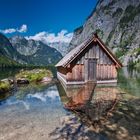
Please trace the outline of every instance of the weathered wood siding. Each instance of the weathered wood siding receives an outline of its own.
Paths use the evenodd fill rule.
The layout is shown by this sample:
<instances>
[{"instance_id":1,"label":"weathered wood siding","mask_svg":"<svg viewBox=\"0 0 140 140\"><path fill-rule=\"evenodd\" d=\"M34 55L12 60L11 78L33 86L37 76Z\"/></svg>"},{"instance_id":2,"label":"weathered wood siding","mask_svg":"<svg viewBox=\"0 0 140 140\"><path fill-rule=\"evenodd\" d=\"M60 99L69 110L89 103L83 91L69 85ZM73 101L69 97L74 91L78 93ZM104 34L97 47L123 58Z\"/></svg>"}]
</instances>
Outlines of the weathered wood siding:
<instances>
[{"instance_id":1,"label":"weathered wood siding","mask_svg":"<svg viewBox=\"0 0 140 140\"><path fill-rule=\"evenodd\" d=\"M85 57L86 59L89 58L87 59L93 58L97 59L96 75L97 80L109 80L116 79L117 77L117 71L115 65L112 60L106 53L102 48L97 45L93 44L92 43L82 55L80 59L80 56L77 62L79 64L84 64L85 62Z\"/></svg>"},{"instance_id":2,"label":"weathered wood siding","mask_svg":"<svg viewBox=\"0 0 140 140\"><path fill-rule=\"evenodd\" d=\"M84 76L85 78L84 73L84 65L82 64L77 64L73 66L71 70L71 68L69 69L67 69L67 73L66 78L67 81L84 81Z\"/></svg>"},{"instance_id":3,"label":"weathered wood siding","mask_svg":"<svg viewBox=\"0 0 140 140\"><path fill-rule=\"evenodd\" d=\"M109 65L114 64L110 58L102 48L95 44L90 44L92 45L89 45L85 51L84 53L83 51L83 55L82 53L77 60L77 64L84 64L85 60L85 58L96 58L97 59L97 63L100 64L111 64Z\"/></svg>"},{"instance_id":4,"label":"weathered wood siding","mask_svg":"<svg viewBox=\"0 0 140 140\"><path fill-rule=\"evenodd\" d=\"M98 64L97 67L97 75L96 73L97 80L112 80L117 78L117 71L115 67L115 65L103 64Z\"/></svg>"},{"instance_id":5,"label":"weathered wood siding","mask_svg":"<svg viewBox=\"0 0 140 140\"><path fill-rule=\"evenodd\" d=\"M100 81L101 80L109 80L116 79L117 77L117 71L114 62L112 60L106 53L103 49L94 43L92 43L73 61L72 62L69 66L70 67L64 68L62 67L58 68L58 71L63 74L63 78L64 76L66 80L70 82L71 81L86 81L87 78L88 80L86 73L88 70L85 63L87 59L88 59L92 58L97 59L97 63L96 70L93 71L96 71L96 79Z\"/></svg>"}]
</instances>

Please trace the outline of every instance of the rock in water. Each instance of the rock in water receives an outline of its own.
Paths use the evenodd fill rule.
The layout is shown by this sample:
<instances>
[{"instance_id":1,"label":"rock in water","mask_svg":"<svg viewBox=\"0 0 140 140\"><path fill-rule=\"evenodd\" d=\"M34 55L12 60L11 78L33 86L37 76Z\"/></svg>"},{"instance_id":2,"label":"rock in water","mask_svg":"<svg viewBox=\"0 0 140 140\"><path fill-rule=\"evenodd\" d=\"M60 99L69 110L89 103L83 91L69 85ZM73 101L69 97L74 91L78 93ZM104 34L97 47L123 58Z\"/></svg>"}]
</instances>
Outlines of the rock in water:
<instances>
[{"instance_id":1,"label":"rock in water","mask_svg":"<svg viewBox=\"0 0 140 140\"><path fill-rule=\"evenodd\" d=\"M17 80L17 84L29 84L29 80L28 80L24 78L20 78L18 79Z\"/></svg>"}]
</instances>

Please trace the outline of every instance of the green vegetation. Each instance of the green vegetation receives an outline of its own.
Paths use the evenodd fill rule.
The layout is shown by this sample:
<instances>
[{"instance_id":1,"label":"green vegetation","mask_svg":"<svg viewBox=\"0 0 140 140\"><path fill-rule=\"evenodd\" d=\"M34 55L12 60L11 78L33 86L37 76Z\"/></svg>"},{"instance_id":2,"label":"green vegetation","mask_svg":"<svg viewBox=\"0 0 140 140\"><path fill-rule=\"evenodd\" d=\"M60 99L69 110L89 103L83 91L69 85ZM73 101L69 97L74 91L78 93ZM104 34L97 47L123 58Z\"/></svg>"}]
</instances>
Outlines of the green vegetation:
<instances>
[{"instance_id":1,"label":"green vegetation","mask_svg":"<svg viewBox=\"0 0 140 140\"><path fill-rule=\"evenodd\" d=\"M11 60L11 59L4 56L0 56L0 67L4 68L2 67L6 68L4 67L19 67L21 65L13 60Z\"/></svg>"},{"instance_id":2,"label":"green vegetation","mask_svg":"<svg viewBox=\"0 0 140 140\"><path fill-rule=\"evenodd\" d=\"M28 69L32 69L39 68L37 69L44 68L45 69L46 68L51 71L53 72L54 76L56 76L56 69L54 65L41 66L37 65L29 64L20 64L13 60L7 57L1 55L0 58L0 68L4 69L3 68L5 69L6 68L10 69L9 68L13 69L17 69L17 68L21 69L22 68Z\"/></svg>"},{"instance_id":3,"label":"green vegetation","mask_svg":"<svg viewBox=\"0 0 140 140\"><path fill-rule=\"evenodd\" d=\"M51 71L55 79L57 76L57 70L55 66L53 65L49 65L45 67L43 67Z\"/></svg>"},{"instance_id":4,"label":"green vegetation","mask_svg":"<svg viewBox=\"0 0 140 140\"><path fill-rule=\"evenodd\" d=\"M117 8L117 9L112 15L113 19L115 17L121 16L121 15L123 11L123 9L121 8Z\"/></svg>"},{"instance_id":5,"label":"green vegetation","mask_svg":"<svg viewBox=\"0 0 140 140\"><path fill-rule=\"evenodd\" d=\"M11 87L9 82L7 81L0 81L0 93L1 93L9 91Z\"/></svg>"},{"instance_id":6,"label":"green vegetation","mask_svg":"<svg viewBox=\"0 0 140 140\"><path fill-rule=\"evenodd\" d=\"M129 67L133 68L134 70L135 68L140 71L140 60L134 62L132 61L129 62Z\"/></svg>"},{"instance_id":7,"label":"green vegetation","mask_svg":"<svg viewBox=\"0 0 140 140\"><path fill-rule=\"evenodd\" d=\"M139 70L134 68L135 67L128 67L129 76L127 76L125 75L125 71L124 71L121 69L119 69L118 74L118 85L123 91L132 95L136 95L139 96L140 78L136 76L133 75L133 70L135 73L135 71L139 72Z\"/></svg>"},{"instance_id":8,"label":"green vegetation","mask_svg":"<svg viewBox=\"0 0 140 140\"><path fill-rule=\"evenodd\" d=\"M37 82L41 81L44 77L52 77L53 76L51 72L51 71L44 69L35 69L31 70L24 70L26 71L23 70L19 71L21 72L17 74L16 76L17 80L19 78L25 78L31 82Z\"/></svg>"},{"instance_id":9,"label":"green vegetation","mask_svg":"<svg viewBox=\"0 0 140 140\"><path fill-rule=\"evenodd\" d=\"M106 14L110 14L111 13L111 9L112 7L116 2L116 0L112 0L114 1L108 2L110 3L102 8L103 10Z\"/></svg>"},{"instance_id":10,"label":"green vegetation","mask_svg":"<svg viewBox=\"0 0 140 140\"><path fill-rule=\"evenodd\" d=\"M133 68L135 68L139 70L140 70L140 60L133 62L129 62L129 66ZM135 54L137 58L140 54L140 48L137 48L133 50L132 54Z\"/></svg>"},{"instance_id":11,"label":"green vegetation","mask_svg":"<svg viewBox=\"0 0 140 140\"><path fill-rule=\"evenodd\" d=\"M139 70L140 70L140 59L139 62L138 60L134 66L136 68ZM139 80L139 82L140 82L140 81Z\"/></svg>"},{"instance_id":12,"label":"green vegetation","mask_svg":"<svg viewBox=\"0 0 140 140\"><path fill-rule=\"evenodd\" d=\"M131 5L129 5L126 9L124 13L124 16L121 18L120 23L120 28L124 29L123 28L125 27L126 27L126 26L129 22L133 22L134 18L140 13L140 5L137 6L139 7L135 7Z\"/></svg>"},{"instance_id":13,"label":"green vegetation","mask_svg":"<svg viewBox=\"0 0 140 140\"><path fill-rule=\"evenodd\" d=\"M51 84L51 83L53 76L52 72L50 70L43 68L42 69L38 68L39 69L25 70L20 70L19 72L19 69L15 72L13 76L15 76L15 80L17 81L14 81L18 84L28 84L31 85L29 84L33 85L32 84L36 85L36 83L39 84L39 83L41 84L43 82L47 82L47 84ZM0 93L5 93L9 91L10 91L11 87L12 89L13 84L13 80L11 80L7 79L9 77L5 77L3 78L7 78L5 79L0 81ZM10 75L11 77L11 73L10 71ZM51 66L50 69L52 68Z\"/></svg>"},{"instance_id":14,"label":"green vegetation","mask_svg":"<svg viewBox=\"0 0 140 140\"><path fill-rule=\"evenodd\" d=\"M117 52L116 51L116 56L119 58L124 55L128 52L128 50L127 46L131 44L133 40L134 36L135 37L134 33L126 38L127 39L123 39L123 34L124 36L125 32L123 32L121 38L120 43L121 44L116 47L119 48ZM131 63L131 62L130 61L130 63Z\"/></svg>"},{"instance_id":15,"label":"green vegetation","mask_svg":"<svg viewBox=\"0 0 140 140\"><path fill-rule=\"evenodd\" d=\"M83 30L83 26L81 26L77 28L74 30L75 33L80 34Z\"/></svg>"},{"instance_id":16,"label":"green vegetation","mask_svg":"<svg viewBox=\"0 0 140 140\"><path fill-rule=\"evenodd\" d=\"M104 35L104 34L102 30L100 29L96 29L95 31L102 39Z\"/></svg>"},{"instance_id":17,"label":"green vegetation","mask_svg":"<svg viewBox=\"0 0 140 140\"><path fill-rule=\"evenodd\" d=\"M115 55L118 59L119 58L124 55L126 55L124 54L128 51L120 49L115 53Z\"/></svg>"},{"instance_id":18,"label":"green vegetation","mask_svg":"<svg viewBox=\"0 0 140 140\"><path fill-rule=\"evenodd\" d=\"M140 55L140 48L135 48L137 49L134 49L133 53L136 53L136 56ZM140 46L139 45L139 47L140 47Z\"/></svg>"},{"instance_id":19,"label":"green vegetation","mask_svg":"<svg viewBox=\"0 0 140 140\"><path fill-rule=\"evenodd\" d=\"M108 39L107 37L106 44L108 45L111 40L112 37L115 31L115 29L113 29L109 34Z\"/></svg>"}]
</instances>

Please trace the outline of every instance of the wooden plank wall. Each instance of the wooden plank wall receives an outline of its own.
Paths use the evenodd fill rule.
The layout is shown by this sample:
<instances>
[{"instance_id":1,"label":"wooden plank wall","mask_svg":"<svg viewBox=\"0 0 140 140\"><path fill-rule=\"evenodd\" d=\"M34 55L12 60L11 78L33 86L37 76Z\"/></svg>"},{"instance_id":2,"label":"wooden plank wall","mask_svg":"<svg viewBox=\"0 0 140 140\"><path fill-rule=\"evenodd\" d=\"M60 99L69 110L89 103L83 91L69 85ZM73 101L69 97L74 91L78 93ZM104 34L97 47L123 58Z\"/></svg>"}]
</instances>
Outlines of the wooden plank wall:
<instances>
[{"instance_id":1,"label":"wooden plank wall","mask_svg":"<svg viewBox=\"0 0 140 140\"><path fill-rule=\"evenodd\" d=\"M79 62L78 60L77 64L84 64L85 60L85 58L96 58L97 60L97 76L96 74L97 80L109 80L116 79L117 77L117 71L114 63L111 59L102 48L97 45L91 45L93 46L89 46L89 48L85 53L84 55L83 53L83 57L82 55L80 60L79 58Z\"/></svg>"},{"instance_id":2,"label":"wooden plank wall","mask_svg":"<svg viewBox=\"0 0 140 140\"><path fill-rule=\"evenodd\" d=\"M89 46L89 48L85 53L84 52L82 56L81 54L81 56L77 62L77 64L84 64L85 57L86 58L95 58L99 61L96 62L99 64L111 64L109 65L113 64L112 60L110 58L102 48L97 45L93 45Z\"/></svg>"},{"instance_id":3,"label":"wooden plank wall","mask_svg":"<svg viewBox=\"0 0 140 140\"><path fill-rule=\"evenodd\" d=\"M97 80L107 80L116 79L117 77L117 71L114 63L111 59L102 48L94 44L92 44L74 61L72 65L74 65L69 68L69 71L67 68L67 71L64 71L64 69L61 69L61 73L62 71L64 75L66 72L66 80L69 81L85 81L85 72L84 70L86 69L84 65L85 63L85 58L96 58L97 60L97 72L96 74Z\"/></svg>"},{"instance_id":4,"label":"wooden plank wall","mask_svg":"<svg viewBox=\"0 0 140 140\"><path fill-rule=\"evenodd\" d=\"M72 71L68 71L66 77L67 81L84 81L84 75L85 77L84 72L84 65L82 64L79 64L75 65L72 69Z\"/></svg>"},{"instance_id":5,"label":"wooden plank wall","mask_svg":"<svg viewBox=\"0 0 140 140\"><path fill-rule=\"evenodd\" d=\"M117 78L117 71L115 67L115 65L104 64L100 65L102 64L97 64L97 77L96 75L98 81L99 80L112 80Z\"/></svg>"}]
</instances>

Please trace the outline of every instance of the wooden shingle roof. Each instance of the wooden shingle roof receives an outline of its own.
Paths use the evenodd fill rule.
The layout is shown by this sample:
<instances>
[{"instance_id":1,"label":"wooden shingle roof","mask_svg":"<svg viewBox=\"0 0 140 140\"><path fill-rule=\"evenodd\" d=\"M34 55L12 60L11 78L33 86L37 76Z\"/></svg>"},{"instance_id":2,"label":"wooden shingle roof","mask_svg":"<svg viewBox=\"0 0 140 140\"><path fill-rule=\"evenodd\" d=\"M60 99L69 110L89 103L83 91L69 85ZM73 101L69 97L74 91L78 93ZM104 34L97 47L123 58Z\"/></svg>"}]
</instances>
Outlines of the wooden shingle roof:
<instances>
[{"instance_id":1,"label":"wooden shingle roof","mask_svg":"<svg viewBox=\"0 0 140 140\"><path fill-rule=\"evenodd\" d=\"M107 53L117 66L118 67L122 67L122 65L119 61L113 54L105 45L97 35L95 32L94 36L93 36L89 38L79 45L73 49L65 56L54 66L58 67L60 66L64 67L67 67L78 55L79 57L79 53L80 55L82 51L83 53L83 49L84 51L88 46L90 44L93 42L97 42L100 47L102 47L103 50Z\"/></svg>"}]
</instances>

